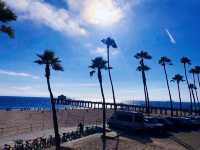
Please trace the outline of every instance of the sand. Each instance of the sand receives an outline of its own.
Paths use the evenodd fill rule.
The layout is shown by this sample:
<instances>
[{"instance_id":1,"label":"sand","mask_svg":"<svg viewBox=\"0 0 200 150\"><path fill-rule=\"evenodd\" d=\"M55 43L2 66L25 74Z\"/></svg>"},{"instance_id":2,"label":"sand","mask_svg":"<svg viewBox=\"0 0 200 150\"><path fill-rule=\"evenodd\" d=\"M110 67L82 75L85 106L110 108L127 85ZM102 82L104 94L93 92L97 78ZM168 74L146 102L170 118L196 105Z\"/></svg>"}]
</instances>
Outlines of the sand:
<instances>
[{"instance_id":1,"label":"sand","mask_svg":"<svg viewBox=\"0 0 200 150\"><path fill-rule=\"evenodd\" d=\"M12 111L7 111L1 110L0 113L0 139L4 137L11 136L13 136L26 133L31 133L35 131L38 131L47 129L51 129L53 128L52 119L52 115L50 111L29 111L31 110L25 111L14 110ZM101 124L102 118L102 110L86 109L75 109L71 110L60 110L57 112L58 120L59 127L76 127L80 122L84 122L85 125L96 124ZM108 110L107 113L107 117L109 118L113 111Z\"/></svg>"},{"instance_id":2,"label":"sand","mask_svg":"<svg viewBox=\"0 0 200 150\"><path fill-rule=\"evenodd\" d=\"M107 138L106 140L105 149L103 149L103 143L101 138L101 134L97 134L86 137L70 142L62 144L62 146L63 150L199 150L200 148L199 137L200 139L200 131L191 131L193 132L188 132L172 133L164 135L158 136L158 137L147 134L143 134L125 133L114 138ZM56 148L51 148L51 150L55 149Z\"/></svg>"},{"instance_id":3,"label":"sand","mask_svg":"<svg viewBox=\"0 0 200 150\"><path fill-rule=\"evenodd\" d=\"M148 135L134 135L128 136L124 135L120 135L119 139L108 139L107 142L106 150L116 149L116 145L118 150L139 150L143 149L150 150L162 150L160 149L169 150L183 150L187 149L192 150L200 150L200 141L199 143L200 135L200 131L191 131L189 132L184 132L170 133L170 136L158 137L152 137ZM52 115L50 111L21 111L17 110L11 111L6 111L0 110L0 143L10 139L13 137L25 137L38 136L46 134L53 134L52 125ZM59 129L64 131L68 131L70 129L76 129L79 122L84 122L85 125L97 124L101 124L102 118L102 111L95 109L76 109L72 110L58 110L58 117ZM99 134L98 134L88 140L76 143L76 149L87 150L89 149L96 150L102 149L102 142ZM108 109L107 114L107 118L109 118L113 111Z\"/></svg>"}]
</instances>

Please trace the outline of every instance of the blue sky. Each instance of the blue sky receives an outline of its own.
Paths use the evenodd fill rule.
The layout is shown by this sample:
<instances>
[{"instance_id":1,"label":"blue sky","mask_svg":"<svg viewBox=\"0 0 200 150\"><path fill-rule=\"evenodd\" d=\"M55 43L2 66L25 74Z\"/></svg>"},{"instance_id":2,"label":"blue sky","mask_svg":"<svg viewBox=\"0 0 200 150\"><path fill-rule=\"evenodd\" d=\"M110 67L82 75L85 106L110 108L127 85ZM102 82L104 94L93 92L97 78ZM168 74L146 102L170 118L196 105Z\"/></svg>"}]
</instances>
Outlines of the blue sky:
<instances>
[{"instance_id":1,"label":"blue sky","mask_svg":"<svg viewBox=\"0 0 200 150\"><path fill-rule=\"evenodd\" d=\"M199 53L200 47L199 43L200 35L200 17L200 2L197 0L184 0L180 1L166 0L100 0L19 0L5 0L8 6L15 11L18 17L17 21L12 23L13 28L15 29L16 35L14 39L9 39L6 35L0 34L0 43L0 95L40 96L48 96L48 92L46 86L46 81L44 77L44 68L33 63L36 58L36 53L41 53L46 49L52 49L61 58L65 71L63 72L52 72L52 87L56 96L60 94L75 98L94 99L100 99L101 97L98 82L96 77L90 78L88 67L92 58L99 56L105 57L105 47L100 40L109 36L113 37L118 45L118 49L111 49L111 63L113 67L112 73L117 99L121 101L129 99L144 99L142 85L141 74L136 71L138 61L133 58L134 54L141 50L147 50L154 58L145 62L152 68L147 74L150 99L155 100L168 100L168 95L163 70L157 63L160 56L167 56L171 58L174 65L167 67L170 79L176 73L183 74L183 68L179 61L180 57L185 56L190 57L194 65L199 65L199 61L200 57ZM108 74L104 71L103 76L104 80L105 94L108 102L112 98L110 86L108 78ZM182 84L182 97L186 102L188 99L188 93L185 84ZM170 83L174 100L178 99L176 85L172 83Z\"/></svg>"}]
</instances>

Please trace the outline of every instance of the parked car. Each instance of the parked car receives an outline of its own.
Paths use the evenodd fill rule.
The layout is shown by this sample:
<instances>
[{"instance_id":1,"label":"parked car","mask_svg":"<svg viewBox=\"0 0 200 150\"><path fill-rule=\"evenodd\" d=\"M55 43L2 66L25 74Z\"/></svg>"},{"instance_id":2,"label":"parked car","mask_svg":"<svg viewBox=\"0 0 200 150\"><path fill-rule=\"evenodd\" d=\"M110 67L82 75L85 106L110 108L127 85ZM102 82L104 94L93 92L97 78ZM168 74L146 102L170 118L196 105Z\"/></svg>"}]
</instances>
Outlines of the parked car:
<instances>
[{"instance_id":1,"label":"parked car","mask_svg":"<svg viewBox=\"0 0 200 150\"><path fill-rule=\"evenodd\" d=\"M142 113L135 112L121 111L116 111L111 117L108 121L108 124L110 128L116 128L124 130L135 130L133 131L143 130L144 128L144 117Z\"/></svg>"},{"instance_id":2,"label":"parked car","mask_svg":"<svg viewBox=\"0 0 200 150\"><path fill-rule=\"evenodd\" d=\"M157 117L158 121L163 124L164 128L164 129L169 130L173 130L174 128L174 124L169 120L164 117Z\"/></svg>"},{"instance_id":3,"label":"parked car","mask_svg":"<svg viewBox=\"0 0 200 150\"><path fill-rule=\"evenodd\" d=\"M198 128L200 127L200 116L189 116L186 118L190 119L191 123L192 121L193 127Z\"/></svg>"},{"instance_id":4,"label":"parked car","mask_svg":"<svg viewBox=\"0 0 200 150\"><path fill-rule=\"evenodd\" d=\"M164 127L165 126L161 123L160 122L158 119L159 118L147 116L144 118L144 125L146 130L151 131L155 131L155 130L160 132L163 131Z\"/></svg>"},{"instance_id":5,"label":"parked car","mask_svg":"<svg viewBox=\"0 0 200 150\"><path fill-rule=\"evenodd\" d=\"M193 123L192 122L189 118L185 117L168 117L167 119L173 123L175 128L177 128L182 127L179 129L186 129L187 127L187 129L191 127L192 127Z\"/></svg>"}]
</instances>

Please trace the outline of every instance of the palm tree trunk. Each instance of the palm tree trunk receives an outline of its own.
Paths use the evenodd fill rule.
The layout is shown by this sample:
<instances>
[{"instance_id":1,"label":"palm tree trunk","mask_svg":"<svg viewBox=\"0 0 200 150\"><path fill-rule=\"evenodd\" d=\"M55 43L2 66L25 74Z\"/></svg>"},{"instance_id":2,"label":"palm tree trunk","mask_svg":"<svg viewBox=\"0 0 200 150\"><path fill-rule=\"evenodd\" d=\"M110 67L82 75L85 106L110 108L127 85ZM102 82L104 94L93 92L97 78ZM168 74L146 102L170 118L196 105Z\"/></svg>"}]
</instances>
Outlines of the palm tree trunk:
<instances>
[{"instance_id":1,"label":"palm tree trunk","mask_svg":"<svg viewBox=\"0 0 200 150\"><path fill-rule=\"evenodd\" d=\"M144 91L145 99L145 103L146 113L148 113L148 98L146 84L146 79L144 70L142 70L142 76ZM140 64L142 66L144 66L144 61L145 60L141 59Z\"/></svg>"},{"instance_id":2,"label":"palm tree trunk","mask_svg":"<svg viewBox=\"0 0 200 150\"><path fill-rule=\"evenodd\" d=\"M57 120L57 116L56 111L55 104L54 100L53 95L50 84L50 70L49 65L46 65L45 72L46 72L46 76L48 88L50 95L51 104L52 108L53 122L55 135L56 143L56 150L60 150L60 138L59 133Z\"/></svg>"},{"instance_id":3,"label":"palm tree trunk","mask_svg":"<svg viewBox=\"0 0 200 150\"><path fill-rule=\"evenodd\" d=\"M166 67L167 66L163 65L166 79L168 91L169 93L170 102L171 108L171 116L173 116L173 105L172 100L171 93L169 85L168 76L166 71Z\"/></svg>"},{"instance_id":4,"label":"palm tree trunk","mask_svg":"<svg viewBox=\"0 0 200 150\"><path fill-rule=\"evenodd\" d=\"M195 96L193 90L194 89L191 89L192 97L193 95L194 105L194 110L196 113L196 101Z\"/></svg>"},{"instance_id":5,"label":"palm tree trunk","mask_svg":"<svg viewBox=\"0 0 200 150\"><path fill-rule=\"evenodd\" d=\"M198 106L199 108L199 100L197 90L197 88L193 89L195 90L195 93ZM192 73L194 86L196 87L196 84L195 75L196 74Z\"/></svg>"},{"instance_id":6,"label":"palm tree trunk","mask_svg":"<svg viewBox=\"0 0 200 150\"><path fill-rule=\"evenodd\" d=\"M110 69L111 71L110 67L110 63L109 50L109 45L107 45L107 54L108 68L109 78L111 86L113 99L114 105L114 110L116 113L117 107L116 106L116 102L114 88L111 75L111 72Z\"/></svg>"},{"instance_id":7,"label":"palm tree trunk","mask_svg":"<svg viewBox=\"0 0 200 150\"><path fill-rule=\"evenodd\" d=\"M148 109L147 96L146 88L144 75L144 71L142 71L142 75L143 85L145 98L145 102L146 114L148 111L147 112Z\"/></svg>"},{"instance_id":8,"label":"palm tree trunk","mask_svg":"<svg viewBox=\"0 0 200 150\"><path fill-rule=\"evenodd\" d=\"M189 87L189 83L187 75L186 66L186 64L184 64L184 68L185 76L188 88L190 97L190 114L192 114L193 109L192 98L191 89Z\"/></svg>"},{"instance_id":9,"label":"palm tree trunk","mask_svg":"<svg viewBox=\"0 0 200 150\"><path fill-rule=\"evenodd\" d=\"M144 75L145 87L146 91L147 105L147 112L149 115L149 106L150 108L149 100L148 87L147 89L146 76L144 71Z\"/></svg>"},{"instance_id":10,"label":"palm tree trunk","mask_svg":"<svg viewBox=\"0 0 200 150\"><path fill-rule=\"evenodd\" d=\"M102 84L102 77L100 69L98 69L98 78L100 85L101 92L103 101L102 108L103 106L103 139L105 139L106 133L106 117L105 102L105 98Z\"/></svg>"},{"instance_id":11,"label":"palm tree trunk","mask_svg":"<svg viewBox=\"0 0 200 150\"><path fill-rule=\"evenodd\" d=\"M180 105L180 110L182 116L182 101L181 97L180 88L179 82L177 82L178 91L179 95Z\"/></svg>"},{"instance_id":12,"label":"palm tree trunk","mask_svg":"<svg viewBox=\"0 0 200 150\"><path fill-rule=\"evenodd\" d=\"M199 74L197 74L197 77L199 85L199 90L200 88L200 81ZM199 107L199 112L200 110L200 103L198 101Z\"/></svg>"},{"instance_id":13,"label":"palm tree trunk","mask_svg":"<svg viewBox=\"0 0 200 150\"><path fill-rule=\"evenodd\" d=\"M199 85L199 89L200 87L200 78L198 73L197 76L198 81Z\"/></svg>"}]
</instances>

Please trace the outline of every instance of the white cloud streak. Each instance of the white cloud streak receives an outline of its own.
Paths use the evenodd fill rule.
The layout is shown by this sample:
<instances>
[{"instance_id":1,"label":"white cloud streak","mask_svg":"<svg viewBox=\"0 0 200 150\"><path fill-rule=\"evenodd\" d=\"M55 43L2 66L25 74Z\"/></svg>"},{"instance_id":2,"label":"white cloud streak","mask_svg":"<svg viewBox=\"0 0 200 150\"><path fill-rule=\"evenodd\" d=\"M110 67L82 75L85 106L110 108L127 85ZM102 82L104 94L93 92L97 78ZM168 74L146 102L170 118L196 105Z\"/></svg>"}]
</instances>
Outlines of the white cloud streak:
<instances>
[{"instance_id":1,"label":"white cloud streak","mask_svg":"<svg viewBox=\"0 0 200 150\"><path fill-rule=\"evenodd\" d=\"M11 88L18 91L28 91L32 89L32 87L28 86L21 86L23 87L19 86L12 86Z\"/></svg>"},{"instance_id":2,"label":"white cloud streak","mask_svg":"<svg viewBox=\"0 0 200 150\"><path fill-rule=\"evenodd\" d=\"M0 75L14 76L17 77L29 77L33 79L39 79L39 77L28 73L20 72L11 71L5 70L0 69Z\"/></svg>"},{"instance_id":3,"label":"white cloud streak","mask_svg":"<svg viewBox=\"0 0 200 150\"><path fill-rule=\"evenodd\" d=\"M26 20L30 20L34 22L35 23L45 25L50 28L56 31L69 35L87 35L87 31L80 25L79 20L78 20L73 16L71 14L68 10L62 8L57 8L54 6L41 0L4 0L7 4L10 7L16 11L19 18L19 19Z\"/></svg>"},{"instance_id":4,"label":"white cloud streak","mask_svg":"<svg viewBox=\"0 0 200 150\"><path fill-rule=\"evenodd\" d=\"M165 29L165 31L170 40L170 41L172 44L176 44L176 40L175 39L169 31L168 29Z\"/></svg>"}]
</instances>

